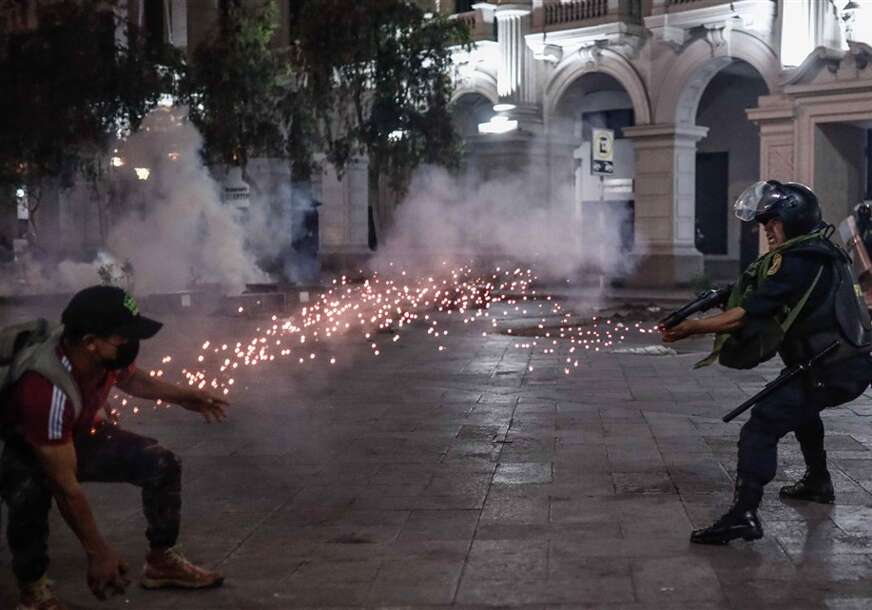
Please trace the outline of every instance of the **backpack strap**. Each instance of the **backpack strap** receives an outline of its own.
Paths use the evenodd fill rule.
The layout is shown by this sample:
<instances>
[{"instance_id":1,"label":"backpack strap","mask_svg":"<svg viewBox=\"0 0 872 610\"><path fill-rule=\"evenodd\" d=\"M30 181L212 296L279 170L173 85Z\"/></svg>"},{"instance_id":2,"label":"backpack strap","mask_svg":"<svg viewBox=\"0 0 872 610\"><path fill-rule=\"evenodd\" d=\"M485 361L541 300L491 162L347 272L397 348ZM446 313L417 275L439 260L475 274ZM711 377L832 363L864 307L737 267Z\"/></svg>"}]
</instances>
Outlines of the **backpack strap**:
<instances>
[{"instance_id":1,"label":"backpack strap","mask_svg":"<svg viewBox=\"0 0 872 610\"><path fill-rule=\"evenodd\" d=\"M786 334L789 329L792 325L799 314L803 309L807 301L818 282L825 267L821 266L818 271L811 285L803 295L800 300L790 311L783 322L781 323L782 331Z\"/></svg>"},{"instance_id":2,"label":"backpack strap","mask_svg":"<svg viewBox=\"0 0 872 610\"><path fill-rule=\"evenodd\" d=\"M62 362L58 355L58 348L63 326L58 326L52 330L47 340L25 347L16 355L10 371L9 383L15 383L26 371L32 371L41 375L63 391L74 407L75 416L77 419L82 409L82 399L81 392L71 372Z\"/></svg>"}]
</instances>

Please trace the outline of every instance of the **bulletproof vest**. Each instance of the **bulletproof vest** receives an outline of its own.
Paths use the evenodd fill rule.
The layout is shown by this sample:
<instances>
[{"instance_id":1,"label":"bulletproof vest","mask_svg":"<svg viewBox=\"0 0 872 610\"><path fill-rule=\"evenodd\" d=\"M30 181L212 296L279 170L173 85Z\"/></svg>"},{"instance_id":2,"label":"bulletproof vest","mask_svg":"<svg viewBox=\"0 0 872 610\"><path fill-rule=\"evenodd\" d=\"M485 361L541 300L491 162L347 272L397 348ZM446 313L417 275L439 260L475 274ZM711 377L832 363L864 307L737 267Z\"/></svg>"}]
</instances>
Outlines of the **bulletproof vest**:
<instances>
[{"instance_id":1,"label":"bulletproof vest","mask_svg":"<svg viewBox=\"0 0 872 610\"><path fill-rule=\"evenodd\" d=\"M843 250L827 239L816 239L790 249L791 254L813 257L823 265L828 265L831 271L831 286L826 290L823 301L813 306L809 302L802 313L786 334L779 350L780 355L788 367L808 360L835 340L839 340L839 347L825 359L824 364L830 364L872 351L872 324L860 290L853 277L850 258Z\"/></svg>"}]
</instances>

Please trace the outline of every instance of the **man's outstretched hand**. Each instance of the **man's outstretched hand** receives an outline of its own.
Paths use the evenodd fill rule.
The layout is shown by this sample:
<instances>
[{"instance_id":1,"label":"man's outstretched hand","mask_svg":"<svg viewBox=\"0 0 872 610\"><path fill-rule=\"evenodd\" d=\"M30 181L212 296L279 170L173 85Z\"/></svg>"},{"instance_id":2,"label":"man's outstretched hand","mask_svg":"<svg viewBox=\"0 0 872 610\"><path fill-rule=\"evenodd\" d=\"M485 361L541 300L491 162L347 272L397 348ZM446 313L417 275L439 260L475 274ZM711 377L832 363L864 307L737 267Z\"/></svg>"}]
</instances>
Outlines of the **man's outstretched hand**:
<instances>
[{"instance_id":1,"label":"man's outstretched hand","mask_svg":"<svg viewBox=\"0 0 872 610\"><path fill-rule=\"evenodd\" d=\"M100 600L104 600L113 595L123 595L130 582L126 575L128 568L126 564L113 549L107 547L89 557L87 575L87 584L94 595Z\"/></svg>"},{"instance_id":2,"label":"man's outstretched hand","mask_svg":"<svg viewBox=\"0 0 872 610\"><path fill-rule=\"evenodd\" d=\"M186 395L175 401L178 405L188 410L195 412L200 413L209 424L213 421L219 422L224 420L227 416L225 410L229 405L228 401L202 390L192 389L184 393Z\"/></svg>"},{"instance_id":3,"label":"man's outstretched hand","mask_svg":"<svg viewBox=\"0 0 872 610\"><path fill-rule=\"evenodd\" d=\"M135 369L134 373L127 379L117 384L121 390L135 397L150 400L159 400L178 405L186 409L203 415L207 422L216 421L221 421L226 418L225 408L230 404L226 399L211 394L203 390L170 383L160 380L139 369Z\"/></svg>"}]
</instances>

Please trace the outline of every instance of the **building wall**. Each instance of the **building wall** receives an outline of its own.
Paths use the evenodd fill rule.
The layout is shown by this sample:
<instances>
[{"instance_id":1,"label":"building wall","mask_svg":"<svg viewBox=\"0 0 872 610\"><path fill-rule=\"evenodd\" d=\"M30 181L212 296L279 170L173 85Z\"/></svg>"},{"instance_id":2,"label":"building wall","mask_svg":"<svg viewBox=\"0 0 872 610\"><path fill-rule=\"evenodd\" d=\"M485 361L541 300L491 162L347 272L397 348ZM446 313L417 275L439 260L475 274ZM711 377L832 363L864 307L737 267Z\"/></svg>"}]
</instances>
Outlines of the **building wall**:
<instances>
[{"instance_id":1,"label":"building wall","mask_svg":"<svg viewBox=\"0 0 872 610\"><path fill-rule=\"evenodd\" d=\"M820 196L826 221L837 225L862 195L865 172L862 167L865 131L872 123L872 49L867 44L851 42L847 51L836 54L830 50L818 49L806 58L800 66L785 74L783 89L778 93L761 98L759 108L749 111L749 115L761 127L761 172L781 180L795 180L811 186Z\"/></svg>"},{"instance_id":2,"label":"building wall","mask_svg":"<svg viewBox=\"0 0 872 610\"><path fill-rule=\"evenodd\" d=\"M636 116L634 126L624 130L635 150L635 237L639 259L657 260L640 279L640 284L680 283L703 269L703 258L694 245L695 153L724 151L729 155L728 198L730 202L749 184L762 177L813 182L818 174L821 189L828 190L855 178L862 158L854 128L825 127L790 112L791 99L803 92L784 86L792 78L800 84L812 71L820 81L830 78L841 92L827 103L849 104L848 92L869 61L869 54L849 40L840 6L813 0L739 0L732 2L694 0L678 3L656 0L633 3L605 2L601 13L583 12L591 5L574 0L558 4L544 0L480 4L476 23L497 22L496 39L488 39L481 27L473 51L458 52L457 87L489 98L506 89L503 78L522 79L512 84L512 95L497 95L493 102L511 102L518 107L506 114L519 121L519 132L560 142L577 137L573 112L610 88L602 83L587 90L576 84L588 74L608 75L616 83ZM719 269L718 275L732 273L755 247L728 207L722 221L728 225L727 253L707 258L706 268ZM502 172L519 171L520 155L512 156L512 141L523 147L523 138L508 135L491 139L491 162L508 164ZM862 103L872 113L872 98L855 99L851 116L832 118L841 123L856 121ZM488 138L475 138L476 150L487 155ZM803 67L790 67L800 46ZM852 64L833 77L832 66ZM834 156L843 160L835 170L828 170ZM776 121L769 109L777 106L783 115ZM855 39L866 25L853 29ZM801 12L804 26L795 25Z\"/></svg>"},{"instance_id":3,"label":"building wall","mask_svg":"<svg viewBox=\"0 0 872 610\"><path fill-rule=\"evenodd\" d=\"M872 119L871 67L872 48L849 40L840 20L812 5L817 0L689 0L679 3L656 0L625 1L607 0L604 13L585 13L586 0L562 0L557 14L552 0L476 3L473 19L475 46L455 51L457 100L472 92L491 104L510 100L517 107L508 113L519 121L519 133L494 138L469 135L470 165L484 168L488 174L510 173L526 162L559 193L562 181L572 180L573 154L585 129L577 123L583 110L633 108L634 125L624 131L634 151L636 255L656 262L647 284L678 283L702 269L702 257L693 245L695 152L726 151L730 154L729 199L757 176L803 181L821 189L825 200L834 202L859 199L851 186L858 174L859 125ZM192 49L214 28L221 0L157 0L167 9L168 33L176 44ZM334 248L342 249L341 240L360 241L357 229L350 232L341 227L359 226L366 199L347 197L349 185L331 184L324 191L337 194L335 203L325 202L324 214L334 211L338 219L324 218L323 230ZM728 252L724 260L736 264L740 239L735 221L728 216ZM807 50L823 44L792 69L783 43L795 43ZM867 36L870 0L862 0L854 38ZM420 0L432 9L449 15L460 7L454 0ZM754 69L740 81L722 75L740 60ZM808 9L802 29L791 24L800 4ZM468 135L480 118L456 117ZM140 14L140 0L130 0L131 19ZM90 243L92 231L82 224L82 243ZM591 89L579 88L583 81L596 83ZM288 3L280 2L284 22ZM350 214L356 219L350 226L344 220ZM347 205L358 206L357 213L348 212ZM54 216L63 213L59 202ZM742 119L746 114L757 127Z\"/></svg>"},{"instance_id":4,"label":"building wall","mask_svg":"<svg viewBox=\"0 0 872 610\"><path fill-rule=\"evenodd\" d=\"M866 128L848 123L820 124L815 133L815 169L814 184L821 203L824 219L828 222L836 225L849 214L854 206L863 200L863 187L865 179L865 163Z\"/></svg>"},{"instance_id":5,"label":"building wall","mask_svg":"<svg viewBox=\"0 0 872 610\"><path fill-rule=\"evenodd\" d=\"M745 116L745 110L756 107L758 98L767 93L764 83L748 64L737 63L725 69L714 77L706 89L700 102L696 124L708 127L708 134L696 145L699 153L725 152L728 159L728 174L727 207L721 220L727 227L727 251L722 255L706 256L706 271L712 277L734 277L738 271L740 255L742 224L736 221L730 205L749 184L759 179L759 128ZM697 210L706 203L697 202Z\"/></svg>"}]
</instances>

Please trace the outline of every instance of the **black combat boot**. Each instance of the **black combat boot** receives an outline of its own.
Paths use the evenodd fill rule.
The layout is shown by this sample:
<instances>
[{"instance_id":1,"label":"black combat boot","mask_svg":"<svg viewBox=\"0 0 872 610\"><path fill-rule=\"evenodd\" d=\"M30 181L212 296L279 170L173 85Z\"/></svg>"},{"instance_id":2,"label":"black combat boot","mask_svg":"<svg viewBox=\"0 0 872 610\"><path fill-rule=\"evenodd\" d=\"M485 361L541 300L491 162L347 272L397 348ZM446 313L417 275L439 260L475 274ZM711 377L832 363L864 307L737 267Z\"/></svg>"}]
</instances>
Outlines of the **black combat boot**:
<instances>
[{"instance_id":1,"label":"black combat boot","mask_svg":"<svg viewBox=\"0 0 872 610\"><path fill-rule=\"evenodd\" d=\"M801 479L795 483L784 486L779 490L779 496L784 499L814 502L825 504L833 504L835 497L831 478L829 472L824 469L823 473L807 470Z\"/></svg>"},{"instance_id":2,"label":"black combat boot","mask_svg":"<svg viewBox=\"0 0 872 610\"><path fill-rule=\"evenodd\" d=\"M804 452L807 468L805 473L800 480L795 483L784 486L779 490L779 496L784 499L796 500L830 504L834 502L834 490L830 474L827 467L826 452L822 451L813 455L808 455Z\"/></svg>"},{"instance_id":3,"label":"black combat boot","mask_svg":"<svg viewBox=\"0 0 872 610\"><path fill-rule=\"evenodd\" d=\"M712 525L706 528L693 531L691 535L691 542L697 544L724 545L733 540L739 538L749 541L760 539L763 535L762 526L756 511L762 497L762 487L747 485L738 479L733 503L729 510Z\"/></svg>"}]
</instances>

